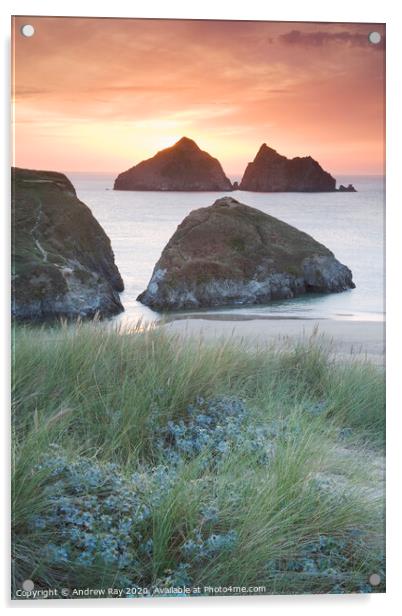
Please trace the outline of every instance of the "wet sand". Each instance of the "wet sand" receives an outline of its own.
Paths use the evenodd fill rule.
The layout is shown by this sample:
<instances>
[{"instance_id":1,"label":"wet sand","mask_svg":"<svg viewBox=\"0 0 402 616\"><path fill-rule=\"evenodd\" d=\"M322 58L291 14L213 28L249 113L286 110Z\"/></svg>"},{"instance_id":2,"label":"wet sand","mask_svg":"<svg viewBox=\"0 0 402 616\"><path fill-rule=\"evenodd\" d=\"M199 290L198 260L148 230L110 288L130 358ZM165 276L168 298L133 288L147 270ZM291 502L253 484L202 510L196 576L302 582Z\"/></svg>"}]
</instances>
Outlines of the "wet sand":
<instances>
[{"instance_id":1,"label":"wet sand","mask_svg":"<svg viewBox=\"0 0 402 616\"><path fill-rule=\"evenodd\" d=\"M256 347L275 342L285 344L290 341L307 340L314 336L322 342L328 344L340 359L353 356L362 359L367 359L380 365L384 363L385 341L385 326L383 322L371 321L354 321L322 319L287 319L273 318L237 319L220 317L214 318L209 315L205 318L184 318L165 323L163 327L172 333L187 337L201 337L206 340L224 340L230 338Z\"/></svg>"}]
</instances>

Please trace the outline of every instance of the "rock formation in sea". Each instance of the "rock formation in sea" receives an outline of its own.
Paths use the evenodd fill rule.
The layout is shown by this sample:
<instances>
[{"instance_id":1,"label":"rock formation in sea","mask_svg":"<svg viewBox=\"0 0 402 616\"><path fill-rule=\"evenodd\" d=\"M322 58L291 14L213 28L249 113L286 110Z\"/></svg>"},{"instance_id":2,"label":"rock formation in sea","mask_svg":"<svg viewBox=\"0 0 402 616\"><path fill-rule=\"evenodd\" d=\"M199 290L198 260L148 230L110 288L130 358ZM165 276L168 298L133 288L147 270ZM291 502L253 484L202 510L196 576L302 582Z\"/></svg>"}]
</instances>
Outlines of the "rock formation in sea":
<instances>
[{"instance_id":1,"label":"rock formation in sea","mask_svg":"<svg viewBox=\"0 0 402 616\"><path fill-rule=\"evenodd\" d=\"M204 308L231 305L265 304L272 300L292 298L308 292L326 293L343 291L354 288L351 271L337 260L331 251L307 234L280 220L239 202L230 196L216 200L213 205L192 211L179 226L164 249L155 267L147 288L137 299L152 308L163 311L194 308Z\"/></svg>"},{"instance_id":2,"label":"rock formation in sea","mask_svg":"<svg viewBox=\"0 0 402 616\"><path fill-rule=\"evenodd\" d=\"M173 146L160 151L153 157L143 161L119 175L114 182L114 190L159 191L232 191L232 186L231 182L226 176L219 161L206 152L200 149L196 143L187 137L183 137Z\"/></svg>"},{"instance_id":3,"label":"rock formation in sea","mask_svg":"<svg viewBox=\"0 0 402 616\"><path fill-rule=\"evenodd\" d=\"M309 156L290 159L281 155L275 150L269 147L264 143L260 148L253 162L248 163L246 170L240 183L240 190L262 192L321 192L336 191L336 180L327 172L323 170L319 163Z\"/></svg>"},{"instance_id":4,"label":"rock formation in sea","mask_svg":"<svg viewBox=\"0 0 402 616\"><path fill-rule=\"evenodd\" d=\"M78 199L73 185L63 173L12 168L12 200L13 230L12 253L12 314L17 319L40 320L57 317L75 318L80 317L91 317L97 314L102 317L120 313L123 309L118 293L125 287L115 262L110 240L87 206Z\"/></svg>"},{"instance_id":5,"label":"rock formation in sea","mask_svg":"<svg viewBox=\"0 0 402 616\"><path fill-rule=\"evenodd\" d=\"M347 184L349 185L345 186L341 184L337 190L340 192L357 192L355 188L352 184Z\"/></svg>"}]
</instances>

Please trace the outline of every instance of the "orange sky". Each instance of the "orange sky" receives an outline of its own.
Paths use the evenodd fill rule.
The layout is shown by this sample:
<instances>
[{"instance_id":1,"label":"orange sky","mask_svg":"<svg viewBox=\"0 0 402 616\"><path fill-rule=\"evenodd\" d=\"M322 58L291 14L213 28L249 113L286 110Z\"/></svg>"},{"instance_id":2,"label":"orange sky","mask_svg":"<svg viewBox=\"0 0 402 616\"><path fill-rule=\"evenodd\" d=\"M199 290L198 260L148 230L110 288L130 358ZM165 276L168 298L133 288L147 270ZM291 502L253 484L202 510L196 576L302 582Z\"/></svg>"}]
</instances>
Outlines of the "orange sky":
<instances>
[{"instance_id":1,"label":"orange sky","mask_svg":"<svg viewBox=\"0 0 402 616\"><path fill-rule=\"evenodd\" d=\"M66 171L101 171L120 172L172 144L184 135L196 140L199 146L218 158L229 176L242 174L248 161L252 160L261 144L265 142L287 156L311 155L333 174L383 173L384 107L384 45L369 45L366 35L374 29L385 35L384 26L365 24L326 24L246 22L16 17L13 28L15 145L13 162L18 166ZM33 24L37 33L31 38L24 38L18 30L25 23Z\"/></svg>"}]
</instances>

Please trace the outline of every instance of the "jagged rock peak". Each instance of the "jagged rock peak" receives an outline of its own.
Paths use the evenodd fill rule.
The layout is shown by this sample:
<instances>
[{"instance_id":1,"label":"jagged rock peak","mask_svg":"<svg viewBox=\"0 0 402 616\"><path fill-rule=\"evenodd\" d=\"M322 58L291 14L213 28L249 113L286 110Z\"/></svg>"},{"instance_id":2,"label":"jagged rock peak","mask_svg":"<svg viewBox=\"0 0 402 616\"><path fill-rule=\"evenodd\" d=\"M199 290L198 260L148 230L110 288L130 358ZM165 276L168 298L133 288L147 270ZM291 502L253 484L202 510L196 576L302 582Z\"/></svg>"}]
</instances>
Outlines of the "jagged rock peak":
<instances>
[{"instance_id":1,"label":"jagged rock peak","mask_svg":"<svg viewBox=\"0 0 402 616\"><path fill-rule=\"evenodd\" d=\"M280 156L276 150L265 143L263 143L260 147L257 153L255 158L260 157L258 156L270 154L273 155Z\"/></svg>"}]
</instances>

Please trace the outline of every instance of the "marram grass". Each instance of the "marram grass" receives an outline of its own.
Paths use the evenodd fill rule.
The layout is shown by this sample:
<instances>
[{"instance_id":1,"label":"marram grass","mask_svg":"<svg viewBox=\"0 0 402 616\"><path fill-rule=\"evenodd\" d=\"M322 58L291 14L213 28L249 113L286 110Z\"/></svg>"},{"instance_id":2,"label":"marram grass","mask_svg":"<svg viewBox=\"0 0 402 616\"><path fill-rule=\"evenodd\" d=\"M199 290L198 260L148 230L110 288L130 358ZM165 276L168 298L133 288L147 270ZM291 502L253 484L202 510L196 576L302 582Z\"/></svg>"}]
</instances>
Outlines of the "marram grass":
<instances>
[{"instance_id":1,"label":"marram grass","mask_svg":"<svg viewBox=\"0 0 402 616\"><path fill-rule=\"evenodd\" d=\"M16 326L13 347L13 587L15 593L25 579L33 579L36 587L100 588L119 587L125 596L159 595L171 587L200 588L201 594L212 594L211 587L258 587L265 593L369 592L384 589L383 483L384 371L364 361L337 362L317 335L307 343L254 349L232 340L209 344L198 339L184 341L157 328L144 328L141 324L129 331L92 323L38 328ZM367 583L372 573L380 573L382 584L374 588Z\"/></svg>"}]
</instances>

